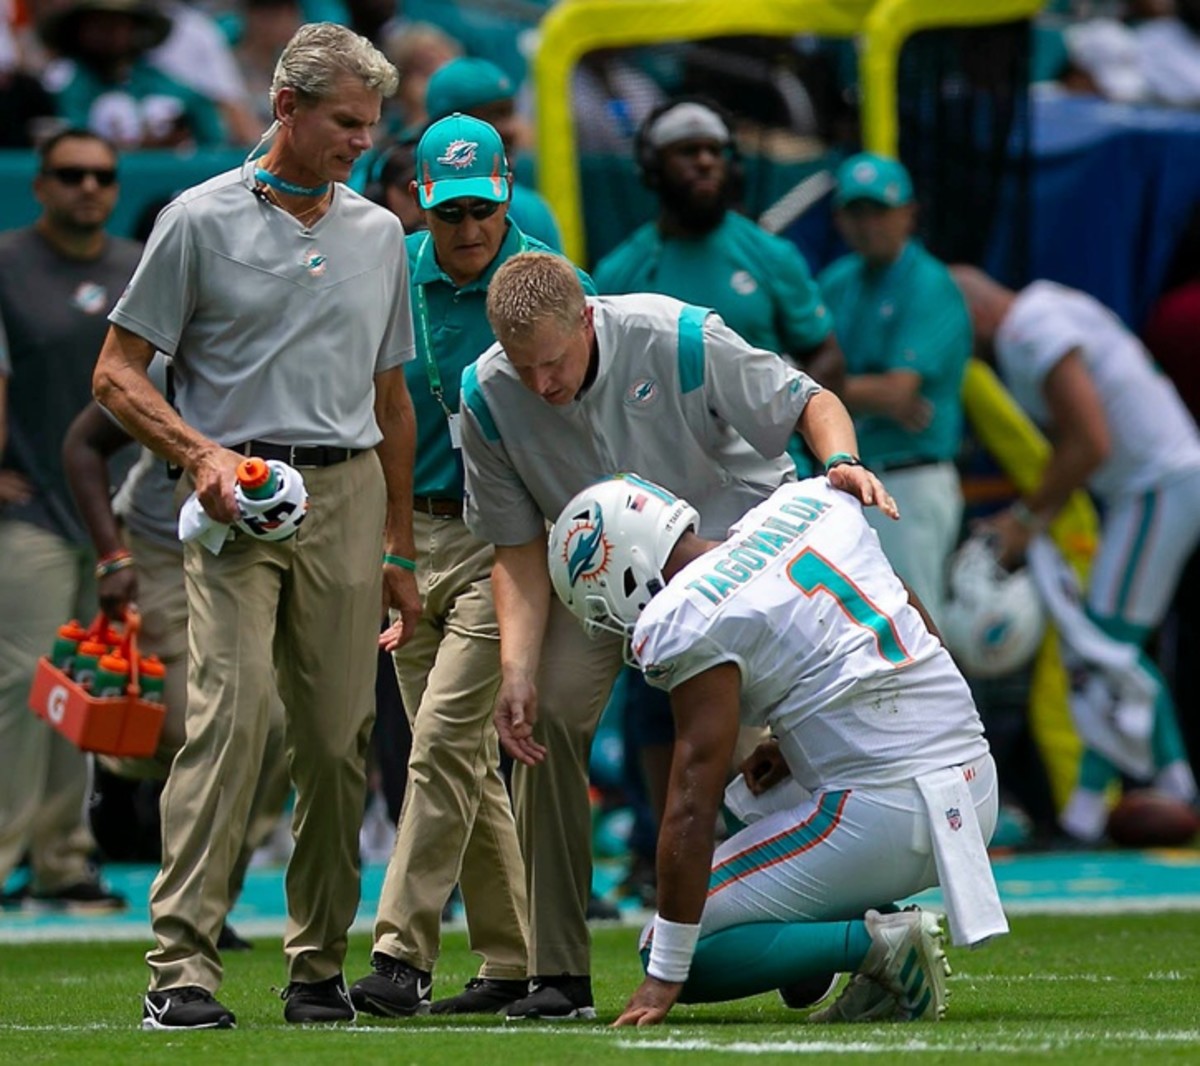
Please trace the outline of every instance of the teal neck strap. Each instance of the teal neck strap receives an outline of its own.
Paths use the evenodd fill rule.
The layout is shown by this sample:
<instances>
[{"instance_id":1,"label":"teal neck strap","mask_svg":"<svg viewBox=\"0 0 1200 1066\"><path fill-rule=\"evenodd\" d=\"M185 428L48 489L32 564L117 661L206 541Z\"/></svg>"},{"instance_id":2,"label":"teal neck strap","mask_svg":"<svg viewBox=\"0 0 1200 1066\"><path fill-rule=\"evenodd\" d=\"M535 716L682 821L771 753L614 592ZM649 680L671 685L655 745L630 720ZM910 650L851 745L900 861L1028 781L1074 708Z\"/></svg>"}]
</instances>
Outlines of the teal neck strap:
<instances>
[{"instance_id":1,"label":"teal neck strap","mask_svg":"<svg viewBox=\"0 0 1200 1066\"><path fill-rule=\"evenodd\" d=\"M257 167L255 173L256 180L277 190L295 196L320 197L328 191L330 183L327 182L317 186L307 187L290 182L261 167Z\"/></svg>"}]
</instances>

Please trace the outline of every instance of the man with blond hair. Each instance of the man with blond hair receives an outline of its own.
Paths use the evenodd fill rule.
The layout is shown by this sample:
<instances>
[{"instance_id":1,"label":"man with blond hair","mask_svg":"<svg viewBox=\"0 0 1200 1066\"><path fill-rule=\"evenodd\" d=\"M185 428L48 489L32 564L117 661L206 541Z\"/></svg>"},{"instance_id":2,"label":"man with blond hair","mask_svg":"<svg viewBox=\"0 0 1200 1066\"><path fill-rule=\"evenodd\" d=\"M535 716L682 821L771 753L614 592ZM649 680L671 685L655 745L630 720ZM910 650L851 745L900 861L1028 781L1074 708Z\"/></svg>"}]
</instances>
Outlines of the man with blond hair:
<instances>
[{"instance_id":1,"label":"man with blond hair","mask_svg":"<svg viewBox=\"0 0 1200 1066\"><path fill-rule=\"evenodd\" d=\"M854 428L840 400L773 353L751 347L710 311L655 294L587 298L571 265L552 255L529 253L513 257L495 274L488 292L488 317L499 341L463 374L462 399L467 524L476 535L496 545L493 585L500 631L501 682L495 713L501 741L516 760L514 802L529 884L531 994L508 1008L509 1019L594 1018L586 912L591 873L587 756L597 720L622 659L618 639L591 641L552 594L546 554L546 526L577 491L620 470L652 470L657 480L696 503L705 535L722 536L739 516L796 475L785 450L790 432L800 431L836 486L896 517L895 506L879 481L857 461Z\"/></svg>"},{"instance_id":2,"label":"man with blond hair","mask_svg":"<svg viewBox=\"0 0 1200 1066\"><path fill-rule=\"evenodd\" d=\"M368 150L384 96L395 91L397 72L369 42L340 26L320 22L300 28L279 59L271 90L274 121L263 139L275 138L264 156L183 193L160 214L137 272L115 309L94 378L95 395L142 443L181 468L208 516L219 524L236 520L235 473L244 456L282 460L301 471L309 496L308 518L292 539L267 542L237 531L214 553L192 540L184 548L190 632L187 733L163 794L163 866L150 892L156 947L146 956L152 973L141 1022L146 1029L233 1028L234 1014L214 998L223 973L215 941L228 904L229 877L261 765L275 678L286 708L289 763L296 795L287 895L285 1020L295 1023L350 1021L355 1015L341 974L348 931L360 900L358 840L365 795L365 758L373 717L380 599L399 610L406 638L419 618L411 519L414 417L402 367L414 354L403 229L396 218L344 186L355 160ZM151 384L146 370L157 347L175 358L178 413Z\"/></svg>"}]
</instances>

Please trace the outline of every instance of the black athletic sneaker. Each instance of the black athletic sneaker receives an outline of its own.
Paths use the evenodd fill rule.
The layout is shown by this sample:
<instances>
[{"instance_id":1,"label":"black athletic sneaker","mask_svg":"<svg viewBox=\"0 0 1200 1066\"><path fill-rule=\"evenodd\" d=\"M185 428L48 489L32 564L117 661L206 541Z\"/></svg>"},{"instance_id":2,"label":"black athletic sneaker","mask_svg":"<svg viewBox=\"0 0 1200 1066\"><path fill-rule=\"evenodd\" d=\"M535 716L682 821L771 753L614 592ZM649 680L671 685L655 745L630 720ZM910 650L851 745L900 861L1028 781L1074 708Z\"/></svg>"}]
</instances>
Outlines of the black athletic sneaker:
<instances>
[{"instance_id":1,"label":"black athletic sneaker","mask_svg":"<svg viewBox=\"0 0 1200 1066\"><path fill-rule=\"evenodd\" d=\"M235 1016L206 990L197 986L187 986L146 993L143 1002L143 1015L141 1026L143 1030L230 1029L237 1027Z\"/></svg>"},{"instance_id":2,"label":"black athletic sneaker","mask_svg":"<svg viewBox=\"0 0 1200 1066\"><path fill-rule=\"evenodd\" d=\"M380 952L374 952L371 959L373 973L355 982L350 991L351 1000L358 1010L381 1017L399 1017L429 1013L432 982L431 973L416 968L404 961Z\"/></svg>"},{"instance_id":3,"label":"black athletic sneaker","mask_svg":"<svg viewBox=\"0 0 1200 1066\"><path fill-rule=\"evenodd\" d=\"M251 942L240 936L233 927L226 922L222 927L217 939L216 946L220 952L243 952L252 950L254 946Z\"/></svg>"},{"instance_id":4,"label":"black athletic sneaker","mask_svg":"<svg viewBox=\"0 0 1200 1066\"><path fill-rule=\"evenodd\" d=\"M290 982L281 997L285 1001L284 1016L286 1022L297 1024L351 1022L355 1020L355 1011L342 975L337 975L319 982Z\"/></svg>"},{"instance_id":5,"label":"black athletic sneaker","mask_svg":"<svg viewBox=\"0 0 1200 1066\"><path fill-rule=\"evenodd\" d=\"M21 910L30 900L31 893L29 883L27 882L17 888L7 892L0 893L0 909L7 910Z\"/></svg>"},{"instance_id":6,"label":"black athletic sneaker","mask_svg":"<svg viewBox=\"0 0 1200 1066\"><path fill-rule=\"evenodd\" d=\"M561 976L533 978L530 983L530 994L510 1005L506 1012L506 1021L537 1020L549 1021L592 1020L596 1015L589 976Z\"/></svg>"},{"instance_id":7,"label":"black athletic sneaker","mask_svg":"<svg viewBox=\"0 0 1200 1066\"><path fill-rule=\"evenodd\" d=\"M784 1004L789 1008L798 1010L814 1007L825 999L838 984L840 973L834 972L783 986L777 990Z\"/></svg>"},{"instance_id":8,"label":"black athletic sneaker","mask_svg":"<svg viewBox=\"0 0 1200 1066\"><path fill-rule=\"evenodd\" d=\"M104 888L98 881L82 881L52 892L31 892L29 898L34 907L81 914L114 913L128 909L128 900L122 895Z\"/></svg>"},{"instance_id":9,"label":"black athletic sneaker","mask_svg":"<svg viewBox=\"0 0 1200 1066\"><path fill-rule=\"evenodd\" d=\"M605 922L610 921L619 921L621 917L619 908L613 903L607 899L592 892L589 897L586 912L586 920L590 922L597 921Z\"/></svg>"},{"instance_id":10,"label":"black athletic sneaker","mask_svg":"<svg viewBox=\"0 0 1200 1066\"><path fill-rule=\"evenodd\" d=\"M528 979L510 980L477 977L468 981L464 991L454 996L433 1003L430 1009L431 1014L500 1014L510 1005L527 996L529 989Z\"/></svg>"}]
</instances>

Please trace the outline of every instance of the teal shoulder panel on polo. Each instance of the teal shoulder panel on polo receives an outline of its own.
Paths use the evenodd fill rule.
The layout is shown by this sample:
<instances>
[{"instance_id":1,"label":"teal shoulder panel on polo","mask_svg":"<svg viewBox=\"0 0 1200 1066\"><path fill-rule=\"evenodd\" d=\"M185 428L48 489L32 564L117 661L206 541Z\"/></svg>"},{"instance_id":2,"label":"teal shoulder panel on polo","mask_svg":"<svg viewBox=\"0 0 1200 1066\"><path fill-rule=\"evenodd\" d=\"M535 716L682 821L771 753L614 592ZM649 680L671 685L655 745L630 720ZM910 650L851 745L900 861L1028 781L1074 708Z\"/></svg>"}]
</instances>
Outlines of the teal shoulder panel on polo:
<instances>
[{"instance_id":1,"label":"teal shoulder panel on polo","mask_svg":"<svg viewBox=\"0 0 1200 1066\"><path fill-rule=\"evenodd\" d=\"M710 312L708 309L686 304L680 311L678 323L678 361L681 392L688 393L702 386L705 378L705 358L703 334L703 325Z\"/></svg>"},{"instance_id":2,"label":"teal shoulder panel on polo","mask_svg":"<svg viewBox=\"0 0 1200 1066\"><path fill-rule=\"evenodd\" d=\"M486 439L491 442L500 441L500 433L479 385L476 364L472 364L463 370L460 386L460 402L466 404L476 418Z\"/></svg>"}]
</instances>

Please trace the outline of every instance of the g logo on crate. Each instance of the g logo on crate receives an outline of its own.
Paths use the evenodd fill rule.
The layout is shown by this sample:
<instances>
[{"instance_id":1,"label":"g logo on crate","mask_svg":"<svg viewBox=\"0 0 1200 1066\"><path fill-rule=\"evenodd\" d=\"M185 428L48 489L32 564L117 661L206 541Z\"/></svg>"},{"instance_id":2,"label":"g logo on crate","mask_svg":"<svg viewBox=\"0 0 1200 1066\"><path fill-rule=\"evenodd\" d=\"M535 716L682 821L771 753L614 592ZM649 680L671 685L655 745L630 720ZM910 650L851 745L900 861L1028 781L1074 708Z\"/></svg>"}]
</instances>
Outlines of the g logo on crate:
<instances>
[{"instance_id":1,"label":"g logo on crate","mask_svg":"<svg viewBox=\"0 0 1200 1066\"><path fill-rule=\"evenodd\" d=\"M68 692L65 686L57 685L50 691L47 701L47 716L50 722L56 725L61 724L65 715L68 698Z\"/></svg>"}]
</instances>

